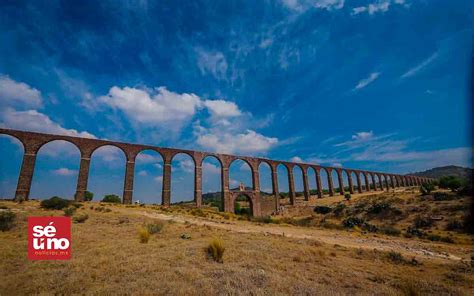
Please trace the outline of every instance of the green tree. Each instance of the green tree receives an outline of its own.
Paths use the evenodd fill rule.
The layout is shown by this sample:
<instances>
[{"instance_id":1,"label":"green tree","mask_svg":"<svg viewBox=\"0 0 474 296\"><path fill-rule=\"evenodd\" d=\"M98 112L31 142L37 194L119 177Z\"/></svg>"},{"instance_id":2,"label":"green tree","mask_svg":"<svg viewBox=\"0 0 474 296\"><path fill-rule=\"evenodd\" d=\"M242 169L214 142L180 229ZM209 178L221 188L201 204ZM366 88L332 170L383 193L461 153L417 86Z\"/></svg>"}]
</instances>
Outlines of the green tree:
<instances>
[{"instance_id":1,"label":"green tree","mask_svg":"<svg viewBox=\"0 0 474 296\"><path fill-rule=\"evenodd\" d=\"M84 196L85 201L92 201L94 194L92 192L88 191L85 192L85 198Z\"/></svg>"},{"instance_id":2,"label":"green tree","mask_svg":"<svg viewBox=\"0 0 474 296\"><path fill-rule=\"evenodd\" d=\"M110 195L105 195L103 199L102 198L102 202L115 203L121 203L121 201L120 197L114 194L108 194Z\"/></svg>"},{"instance_id":3,"label":"green tree","mask_svg":"<svg viewBox=\"0 0 474 296\"><path fill-rule=\"evenodd\" d=\"M449 189L453 191L453 192L458 190L459 189L464 185L464 181L460 178L455 176L443 176L445 177L441 177L439 181L439 186L440 188Z\"/></svg>"},{"instance_id":4,"label":"green tree","mask_svg":"<svg viewBox=\"0 0 474 296\"><path fill-rule=\"evenodd\" d=\"M423 183L420 187L420 191L422 195L429 195L435 188L436 187L432 184L428 183Z\"/></svg>"}]
</instances>

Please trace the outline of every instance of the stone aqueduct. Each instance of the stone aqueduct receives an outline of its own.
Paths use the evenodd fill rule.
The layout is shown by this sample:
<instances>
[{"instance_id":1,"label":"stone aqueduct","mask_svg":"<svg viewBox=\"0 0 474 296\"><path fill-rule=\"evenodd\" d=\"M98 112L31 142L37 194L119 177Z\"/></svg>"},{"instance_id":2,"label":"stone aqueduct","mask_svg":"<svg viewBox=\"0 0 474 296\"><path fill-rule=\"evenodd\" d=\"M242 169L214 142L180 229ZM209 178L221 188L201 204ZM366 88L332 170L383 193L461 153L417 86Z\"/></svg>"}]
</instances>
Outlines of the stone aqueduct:
<instances>
[{"instance_id":1,"label":"stone aqueduct","mask_svg":"<svg viewBox=\"0 0 474 296\"><path fill-rule=\"evenodd\" d=\"M296 205L296 195L294 181L293 169L296 165L302 170L304 193L305 201L310 199L310 189L308 183L308 169L312 168L315 173L317 192L319 198L323 197L323 192L321 178L321 169L327 172L328 194L332 197L335 193L331 172L336 171L340 189L339 194L344 195L343 174L345 170L348 180L349 192L354 194L354 181L351 176L354 172L356 176L356 190L360 193L364 192L361 180L361 174L366 184L364 191L370 191L372 186L374 191L387 189L399 187L420 185L425 182L433 182L433 179L415 176L392 174L361 170L273 160L262 158L238 156L223 154L179 149L175 149L86 138L30 132L0 128L0 134L12 136L17 139L23 144L24 154L15 195L15 200L28 200L34 171L37 153L42 146L52 141L61 140L69 142L76 146L81 154L80 166L75 197L75 201L83 201L87 188L91 155L97 148L104 146L115 146L122 150L126 157L125 179L123 194L123 203L128 204L132 203L135 161L136 156L142 151L151 150L158 152L163 159L162 205L167 206L171 205L171 163L174 156L181 153L189 155L193 160L195 165L194 180L194 201L197 208L202 206L202 163L205 157L214 156L221 163L221 183L224 211L233 212L235 198L240 194L245 194L250 200L253 216L260 216L260 192L259 165L263 162L270 166L273 191L275 197L279 196L277 168L280 163L286 167L288 174L289 199L291 205ZM232 162L238 159L244 161L250 166L253 186L252 190L241 192L234 192L229 189L229 168ZM275 198L275 210L280 208L280 198Z\"/></svg>"}]
</instances>

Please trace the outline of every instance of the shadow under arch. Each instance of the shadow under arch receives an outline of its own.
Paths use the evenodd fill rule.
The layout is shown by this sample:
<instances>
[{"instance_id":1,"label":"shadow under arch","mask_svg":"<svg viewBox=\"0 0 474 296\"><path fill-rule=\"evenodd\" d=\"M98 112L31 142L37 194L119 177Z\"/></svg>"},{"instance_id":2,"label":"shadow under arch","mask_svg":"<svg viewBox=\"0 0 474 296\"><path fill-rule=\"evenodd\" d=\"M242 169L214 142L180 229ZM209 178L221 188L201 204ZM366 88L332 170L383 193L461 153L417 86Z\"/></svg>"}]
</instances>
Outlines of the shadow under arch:
<instances>
[{"instance_id":1,"label":"shadow under arch","mask_svg":"<svg viewBox=\"0 0 474 296\"><path fill-rule=\"evenodd\" d=\"M114 145L107 144L96 147L91 153L91 157L88 184L88 190L94 194L93 200L102 200L103 197L110 194L117 195L122 201L123 197L123 192L125 180L125 168L127 160L126 154L122 148Z\"/></svg>"},{"instance_id":2,"label":"shadow under arch","mask_svg":"<svg viewBox=\"0 0 474 296\"><path fill-rule=\"evenodd\" d=\"M58 196L67 199L73 199L76 192L79 168L81 156L81 152L77 146L72 142L60 139L62 140L52 140L44 143L38 148L36 158L35 168L33 174L31 186L30 197L42 199L49 198L53 196Z\"/></svg>"},{"instance_id":3,"label":"shadow under arch","mask_svg":"<svg viewBox=\"0 0 474 296\"><path fill-rule=\"evenodd\" d=\"M246 193L245 192L239 193L241 192L236 192L231 195L232 200L231 201L231 202L234 208L234 213L238 215L250 216L254 216L254 206L252 198Z\"/></svg>"},{"instance_id":4,"label":"shadow under arch","mask_svg":"<svg viewBox=\"0 0 474 296\"><path fill-rule=\"evenodd\" d=\"M24 153L24 145L19 139L14 136L7 134L0 134L0 151L1 155L0 160L0 199L14 199L17 185L22 164L22 161Z\"/></svg>"},{"instance_id":5,"label":"shadow under arch","mask_svg":"<svg viewBox=\"0 0 474 296\"><path fill-rule=\"evenodd\" d=\"M133 201L138 201L142 203L161 204L162 200L163 172L163 165L164 161L162 155L158 151L151 149L146 149L140 151L135 157L134 176Z\"/></svg>"}]
</instances>

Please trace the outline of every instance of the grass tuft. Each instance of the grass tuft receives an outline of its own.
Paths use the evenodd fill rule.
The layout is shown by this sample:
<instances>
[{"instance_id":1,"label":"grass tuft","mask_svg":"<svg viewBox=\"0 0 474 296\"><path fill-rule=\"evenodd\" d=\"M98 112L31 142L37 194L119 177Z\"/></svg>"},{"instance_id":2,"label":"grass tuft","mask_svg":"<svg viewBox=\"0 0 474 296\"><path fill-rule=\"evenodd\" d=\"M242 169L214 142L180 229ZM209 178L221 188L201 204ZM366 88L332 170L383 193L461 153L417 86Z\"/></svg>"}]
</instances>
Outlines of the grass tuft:
<instances>
[{"instance_id":1,"label":"grass tuft","mask_svg":"<svg viewBox=\"0 0 474 296\"><path fill-rule=\"evenodd\" d=\"M7 231L13 228L14 226L14 221L16 217L16 214L9 210L5 211L0 212L0 231Z\"/></svg>"},{"instance_id":2,"label":"grass tuft","mask_svg":"<svg viewBox=\"0 0 474 296\"><path fill-rule=\"evenodd\" d=\"M140 227L138 231L139 239L140 243L148 243L148 242L150 238L151 234L147 228L145 227Z\"/></svg>"},{"instance_id":3,"label":"grass tuft","mask_svg":"<svg viewBox=\"0 0 474 296\"><path fill-rule=\"evenodd\" d=\"M215 238L210 242L210 243L208 247L207 248L207 252L211 258L215 261L219 263L223 263L223 256L225 249L225 248L221 239Z\"/></svg>"}]
</instances>

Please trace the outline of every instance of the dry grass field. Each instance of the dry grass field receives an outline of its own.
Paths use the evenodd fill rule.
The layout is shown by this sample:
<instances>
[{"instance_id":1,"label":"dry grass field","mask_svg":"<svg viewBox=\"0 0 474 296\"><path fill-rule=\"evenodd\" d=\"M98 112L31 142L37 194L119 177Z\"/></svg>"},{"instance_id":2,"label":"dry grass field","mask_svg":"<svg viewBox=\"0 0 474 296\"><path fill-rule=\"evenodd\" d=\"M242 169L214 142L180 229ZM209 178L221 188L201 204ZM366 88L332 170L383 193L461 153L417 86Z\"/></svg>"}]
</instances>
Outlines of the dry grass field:
<instances>
[{"instance_id":1,"label":"dry grass field","mask_svg":"<svg viewBox=\"0 0 474 296\"><path fill-rule=\"evenodd\" d=\"M19 204L0 200L1 209L14 211L17 216L14 228L0 233L0 295L48 294L163 295L343 295L352 294L403 295L474 295L474 269L471 263L471 241L467 234L445 230L448 219L460 214L452 206L467 203L467 199L433 201L414 192L406 191L366 196L360 195L347 202L338 197L309 201L312 208L300 206L271 221L263 219L248 221L231 214L219 213L209 209L198 210L184 207L134 206L103 204L96 202L84 203L74 215L88 214L89 218L82 223L72 223L72 259L68 261L28 261L27 256L27 216L65 215L63 211L40 209L38 200ZM416 217L410 213L448 216L423 231L427 234L421 238L370 232L358 226L349 229L340 227L341 221L354 214L366 215L356 210L374 200L388 200L403 212L397 216L365 217L370 224L380 227L387 223L404 233ZM222 264L211 259L205 250L213 238L219 238L225 247ZM141 243L138 234L140 228L149 223L163 225L162 230L152 235L147 243ZM311 209L318 205L335 206L346 202L343 214L315 214ZM453 238L451 242L431 241L429 234Z\"/></svg>"}]
</instances>

